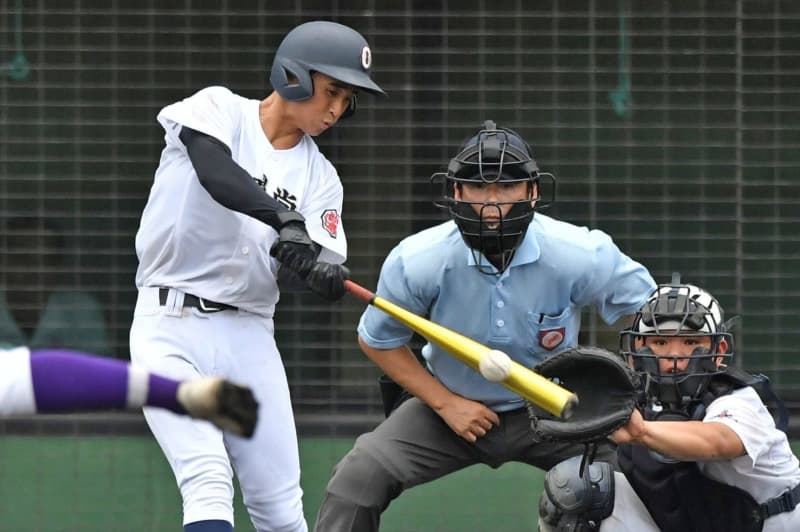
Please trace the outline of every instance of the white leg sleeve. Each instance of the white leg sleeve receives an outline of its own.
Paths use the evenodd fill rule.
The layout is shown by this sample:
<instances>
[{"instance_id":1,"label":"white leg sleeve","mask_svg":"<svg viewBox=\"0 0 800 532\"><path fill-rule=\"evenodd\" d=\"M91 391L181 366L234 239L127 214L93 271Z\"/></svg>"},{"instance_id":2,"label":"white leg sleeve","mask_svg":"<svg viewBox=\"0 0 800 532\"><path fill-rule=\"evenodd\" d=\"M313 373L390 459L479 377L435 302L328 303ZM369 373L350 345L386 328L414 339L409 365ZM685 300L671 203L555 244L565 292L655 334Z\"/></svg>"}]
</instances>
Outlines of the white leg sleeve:
<instances>
[{"instance_id":1,"label":"white leg sleeve","mask_svg":"<svg viewBox=\"0 0 800 532\"><path fill-rule=\"evenodd\" d=\"M30 362L30 351L25 347L21 347L6 351L0 352L0 416L32 414L36 412L36 407L32 381Z\"/></svg>"},{"instance_id":2,"label":"white leg sleeve","mask_svg":"<svg viewBox=\"0 0 800 532\"><path fill-rule=\"evenodd\" d=\"M134 365L128 366L128 386L127 409L137 409L141 407L145 404L148 395L150 374L145 368Z\"/></svg>"}]
</instances>

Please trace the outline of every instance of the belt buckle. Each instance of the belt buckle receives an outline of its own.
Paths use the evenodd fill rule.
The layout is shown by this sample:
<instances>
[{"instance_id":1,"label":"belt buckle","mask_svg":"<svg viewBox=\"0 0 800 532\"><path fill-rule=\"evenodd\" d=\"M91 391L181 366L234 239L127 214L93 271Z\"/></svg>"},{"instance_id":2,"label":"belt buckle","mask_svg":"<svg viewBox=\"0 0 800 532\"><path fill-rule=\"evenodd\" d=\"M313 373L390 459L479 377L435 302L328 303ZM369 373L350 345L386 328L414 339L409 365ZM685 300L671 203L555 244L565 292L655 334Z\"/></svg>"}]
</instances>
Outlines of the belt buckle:
<instances>
[{"instance_id":1,"label":"belt buckle","mask_svg":"<svg viewBox=\"0 0 800 532\"><path fill-rule=\"evenodd\" d=\"M220 307L208 306L203 298L199 297L197 298L200 309L204 312L212 313L213 312L218 312L222 310L224 310Z\"/></svg>"}]
</instances>

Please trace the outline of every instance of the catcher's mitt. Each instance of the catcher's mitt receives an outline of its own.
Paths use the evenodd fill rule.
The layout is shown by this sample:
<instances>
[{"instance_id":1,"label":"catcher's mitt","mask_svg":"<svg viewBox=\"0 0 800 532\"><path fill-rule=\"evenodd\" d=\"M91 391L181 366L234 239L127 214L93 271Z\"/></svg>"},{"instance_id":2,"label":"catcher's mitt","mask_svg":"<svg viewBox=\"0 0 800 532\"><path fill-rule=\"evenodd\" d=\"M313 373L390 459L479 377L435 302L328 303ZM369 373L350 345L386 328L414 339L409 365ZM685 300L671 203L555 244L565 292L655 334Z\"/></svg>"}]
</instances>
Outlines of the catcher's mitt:
<instances>
[{"instance_id":1,"label":"catcher's mitt","mask_svg":"<svg viewBox=\"0 0 800 532\"><path fill-rule=\"evenodd\" d=\"M578 405L567 420L554 419L530 409L532 430L536 441L554 441L590 443L603 439L628 422L635 407L640 383L639 375L628 367L620 356L601 348L578 346L553 355L534 369L545 377L555 380L578 396Z\"/></svg>"}]
</instances>

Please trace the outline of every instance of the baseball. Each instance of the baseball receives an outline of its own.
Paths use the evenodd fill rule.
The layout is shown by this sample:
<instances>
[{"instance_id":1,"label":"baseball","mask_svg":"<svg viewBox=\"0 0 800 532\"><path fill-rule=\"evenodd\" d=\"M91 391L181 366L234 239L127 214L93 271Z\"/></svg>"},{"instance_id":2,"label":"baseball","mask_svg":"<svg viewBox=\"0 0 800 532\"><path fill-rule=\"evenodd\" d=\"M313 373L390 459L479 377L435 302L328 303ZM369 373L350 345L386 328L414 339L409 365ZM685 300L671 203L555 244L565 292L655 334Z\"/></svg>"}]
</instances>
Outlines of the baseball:
<instances>
[{"instance_id":1,"label":"baseball","mask_svg":"<svg viewBox=\"0 0 800 532\"><path fill-rule=\"evenodd\" d=\"M512 361L506 353L498 350L491 350L480 359L479 366L480 373L488 380L494 382L500 382L506 379L510 373Z\"/></svg>"}]
</instances>

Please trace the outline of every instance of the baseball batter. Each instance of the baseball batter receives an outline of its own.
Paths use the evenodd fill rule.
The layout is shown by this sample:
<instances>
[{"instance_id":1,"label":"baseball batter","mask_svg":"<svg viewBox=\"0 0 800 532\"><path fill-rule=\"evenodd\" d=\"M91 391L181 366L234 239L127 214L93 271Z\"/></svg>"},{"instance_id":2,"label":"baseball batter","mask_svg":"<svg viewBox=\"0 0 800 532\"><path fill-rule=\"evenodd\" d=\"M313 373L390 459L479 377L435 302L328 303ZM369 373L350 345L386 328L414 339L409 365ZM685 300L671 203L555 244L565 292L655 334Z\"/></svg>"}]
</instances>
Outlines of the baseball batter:
<instances>
[{"instance_id":1,"label":"baseball batter","mask_svg":"<svg viewBox=\"0 0 800 532\"><path fill-rule=\"evenodd\" d=\"M0 351L0 417L41 413L55 413L87 410L138 409L145 405L169 410L176 413L210 421L220 428L248 437L252 435L257 418L258 406L250 390L219 378L205 377L179 382L122 362L73 351L41 349L32 352L25 346Z\"/></svg>"},{"instance_id":2,"label":"baseball batter","mask_svg":"<svg viewBox=\"0 0 800 532\"><path fill-rule=\"evenodd\" d=\"M636 409L629 423L612 434L611 439L620 444L618 449L620 472L614 472L603 462L589 465L589 474L578 476L579 460L569 459L547 473L540 508L540 529L544 532L580 531L621 532L787 532L800 530L800 467L787 440L753 387L764 379L726 365L733 355L733 337L724 327L722 307L710 293L694 285L677 282L660 286L638 313L631 328L621 333L621 346L635 369L644 375L646 401L641 412Z\"/></svg>"},{"instance_id":3,"label":"baseball batter","mask_svg":"<svg viewBox=\"0 0 800 532\"><path fill-rule=\"evenodd\" d=\"M577 342L582 308L594 307L609 324L636 311L656 285L645 268L621 252L606 233L570 225L534 212L539 203L540 173L529 146L518 134L489 121L460 147L442 177L443 195L439 204L447 208L453 220L405 238L384 260L376 294L505 354L527 367ZM391 378L414 396L397 407L375 430L359 437L353 449L339 462L329 482L316 524L317 532L378 531L381 514L402 491L480 462L496 468L509 461L520 461L545 469L583 450L566 444L534 444L524 399L502 386L492 382L429 342L422 350L426 367L419 364L408 345L413 332L371 305L364 311L357 329L362 350Z\"/></svg>"},{"instance_id":4,"label":"baseball batter","mask_svg":"<svg viewBox=\"0 0 800 532\"><path fill-rule=\"evenodd\" d=\"M347 246L341 216L343 189L335 168L319 151L313 139L355 111L356 91L384 94L371 77L372 53L365 39L353 29L333 22L315 21L300 25L286 35L276 53L269 79L275 91L261 101L241 97L222 87L209 87L160 111L158 120L166 132L164 149L136 239L136 250L140 262L135 281L139 291L130 337L132 360L176 378L218 374L251 386L261 407L261 420L253 439L248 442L185 418L146 409L147 421L173 469L183 498L185 532L223 532L233 530L233 475L235 470L251 520L258 531L305 531L296 431L284 367L274 340L273 315L283 283L301 283L329 301L343 297Z\"/></svg>"}]
</instances>

